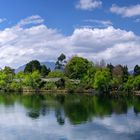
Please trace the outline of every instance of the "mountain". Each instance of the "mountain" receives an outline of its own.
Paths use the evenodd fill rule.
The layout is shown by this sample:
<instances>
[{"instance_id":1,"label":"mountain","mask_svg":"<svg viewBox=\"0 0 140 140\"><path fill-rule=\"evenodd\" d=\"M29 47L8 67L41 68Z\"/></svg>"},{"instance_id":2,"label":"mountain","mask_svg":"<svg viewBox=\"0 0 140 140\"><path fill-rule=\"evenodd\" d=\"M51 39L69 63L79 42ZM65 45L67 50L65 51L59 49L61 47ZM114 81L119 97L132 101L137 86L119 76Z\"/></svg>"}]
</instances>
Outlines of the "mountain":
<instances>
[{"instance_id":1,"label":"mountain","mask_svg":"<svg viewBox=\"0 0 140 140\"><path fill-rule=\"evenodd\" d=\"M41 62L42 65L46 65L46 67L52 69L50 70L54 70L55 66L55 62ZM15 69L15 73L17 73L21 71L24 71L24 69L26 65L27 64L20 66L19 68Z\"/></svg>"},{"instance_id":2,"label":"mountain","mask_svg":"<svg viewBox=\"0 0 140 140\"><path fill-rule=\"evenodd\" d=\"M128 74L133 75L134 74L134 70L132 70L128 72L130 73Z\"/></svg>"}]
</instances>

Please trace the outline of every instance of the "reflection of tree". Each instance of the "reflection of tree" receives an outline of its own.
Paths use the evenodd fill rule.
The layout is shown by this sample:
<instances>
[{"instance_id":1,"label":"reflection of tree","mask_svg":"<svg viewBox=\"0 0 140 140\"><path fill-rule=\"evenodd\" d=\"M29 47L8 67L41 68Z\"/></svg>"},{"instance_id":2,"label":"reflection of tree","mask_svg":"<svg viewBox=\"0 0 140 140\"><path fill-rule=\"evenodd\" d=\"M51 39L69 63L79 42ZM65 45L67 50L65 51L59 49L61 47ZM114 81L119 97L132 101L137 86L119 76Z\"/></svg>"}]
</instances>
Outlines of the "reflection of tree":
<instances>
[{"instance_id":1,"label":"reflection of tree","mask_svg":"<svg viewBox=\"0 0 140 140\"><path fill-rule=\"evenodd\" d=\"M135 98L134 103L134 111L136 115L139 113L140 113L140 98Z\"/></svg>"},{"instance_id":2,"label":"reflection of tree","mask_svg":"<svg viewBox=\"0 0 140 140\"><path fill-rule=\"evenodd\" d=\"M59 125L64 125L65 123L65 116L69 119L72 124L79 124L84 123L91 120L95 117L103 117L109 115L113 113L120 114L127 113L128 108L134 106L134 111L136 114L140 113L140 98L132 97L120 97L116 98L99 96L87 96L81 95L83 96L75 95L56 95L58 96L50 95L29 95L9 94L1 94L0 97L0 104L7 106L8 105L9 106L14 105L16 101L17 102L26 108L27 114L27 116L36 119L41 116L39 115L45 116L51 112L51 111L55 112L56 119Z\"/></svg>"},{"instance_id":3,"label":"reflection of tree","mask_svg":"<svg viewBox=\"0 0 140 140\"><path fill-rule=\"evenodd\" d=\"M75 99L68 97L66 98L64 106L65 113L66 115L69 119L72 124L79 124L90 120L94 117L103 117L107 115L111 115L114 111L117 114L127 113L127 105L128 103L126 102L127 100L119 98L117 99L115 99L107 97L99 97L95 96L89 97L83 96L79 96L76 101L76 96Z\"/></svg>"},{"instance_id":4,"label":"reflection of tree","mask_svg":"<svg viewBox=\"0 0 140 140\"><path fill-rule=\"evenodd\" d=\"M18 96L14 94L1 94L0 97L0 104L4 104L5 106L9 106L14 105L14 104L16 100L19 96Z\"/></svg>"},{"instance_id":5,"label":"reflection of tree","mask_svg":"<svg viewBox=\"0 0 140 140\"><path fill-rule=\"evenodd\" d=\"M116 100L112 101L112 105L113 111L114 112L117 114L127 113L127 102L124 100L120 99L118 100L114 101Z\"/></svg>"},{"instance_id":6,"label":"reflection of tree","mask_svg":"<svg viewBox=\"0 0 140 140\"><path fill-rule=\"evenodd\" d=\"M57 121L60 125L64 125L65 123L65 119L61 108L57 108L55 111L55 116L56 114Z\"/></svg>"},{"instance_id":7,"label":"reflection of tree","mask_svg":"<svg viewBox=\"0 0 140 140\"><path fill-rule=\"evenodd\" d=\"M27 115L32 118L35 119L37 119L38 118L40 114L39 110L36 111L32 110L28 112Z\"/></svg>"},{"instance_id":8,"label":"reflection of tree","mask_svg":"<svg viewBox=\"0 0 140 140\"><path fill-rule=\"evenodd\" d=\"M92 107L91 109L90 104L92 102L88 102L91 100L88 101L88 98L79 97L79 100L73 100L73 98L69 99L71 98L67 98L67 99L64 106L65 113L68 118L69 116L69 118L71 122L71 123L75 124L79 124L83 122L85 122L90 118L92 110L91 111Z\"/></svg>"}]
</instances>

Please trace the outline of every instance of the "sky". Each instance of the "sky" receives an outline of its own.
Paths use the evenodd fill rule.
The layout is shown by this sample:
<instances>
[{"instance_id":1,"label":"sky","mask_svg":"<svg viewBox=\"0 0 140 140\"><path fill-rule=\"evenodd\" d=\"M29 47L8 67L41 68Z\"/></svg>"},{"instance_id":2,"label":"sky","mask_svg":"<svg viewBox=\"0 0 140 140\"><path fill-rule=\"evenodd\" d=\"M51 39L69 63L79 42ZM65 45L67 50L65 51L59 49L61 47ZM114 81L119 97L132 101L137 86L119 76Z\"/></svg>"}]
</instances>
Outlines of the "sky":
<instances>
[{"instance_id":1,"label":"sky","mask_svg":"<svg viewBox=\"0 0 140 140\"><path fill-rule=\"evenodd\" d=\"M75 55L81 56L86 58L94 62L104 59L107 63L111 63L115 65L120 64L127 65L131 70L136 64L140 64L140 0L71 0L5 0L0 0L0 67L9 66L16 68L32 60L37 59L42 62L49 61L56 61L57 57L62 53L66 54L68 59Z\"/></svg>"}]
</instances>

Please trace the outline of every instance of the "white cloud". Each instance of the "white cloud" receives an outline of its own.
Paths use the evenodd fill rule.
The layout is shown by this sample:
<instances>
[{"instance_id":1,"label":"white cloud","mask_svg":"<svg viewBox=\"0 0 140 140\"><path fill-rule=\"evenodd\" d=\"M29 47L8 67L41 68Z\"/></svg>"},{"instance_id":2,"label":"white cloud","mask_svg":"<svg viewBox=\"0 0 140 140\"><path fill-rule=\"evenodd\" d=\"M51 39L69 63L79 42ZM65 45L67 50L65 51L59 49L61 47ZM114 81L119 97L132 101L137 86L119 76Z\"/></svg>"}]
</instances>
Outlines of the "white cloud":
<instances>
[{"instance_id":1,"label":"white cloud","mask_svg":"<svg viewBox=\"0 0 140 140\"><path fill-rule=\"evenodd\" d=\"M0 51L1 49L0 58L0 67L4 67L6 65L14 67L17 67L22 65L33 59L37 59L41 61L55 61L57 57L61 53L65 53L69 58L73 55L77 55L85 57L91 60L105 59L108 63L111 62L114 64L120 63L129 65L129 67L133 66L138 63L139 65L140 53L140 36L135 35L132 31L127 31L120 29L116 29L111 26L104 28L97 28L93 29L89 28L79 28L75 29L71 35L67 36L64 35L57 30L49 28L41 22L42 23L37 25L31 26L24 28L18 24L12 27L7 28L1 31L0 32Z\"/></svg>"},{"instance_id":2,"label":"white cloud","mask_svg":"<svg viewBox=\"0 0 140 140\"><path fill-rule=\"evenodd\" d=\"M32 24L40 24L44 22L44 18L43 20L39 15L34 15L32 16L31 16L27 18L22 20L16 25L21 26Z\"/></svg>"},{"instance_id":3,"label":"white cloud","mask_svg":"<svg viewBox=\"0 0 140 140\"><path fill-rule=\"evenodd\" d=\"M101 27L105 27L112 26L114 24L109 20L103 20L91 19L87 19L83 21L87 23L92 23L96 25L94 26Z\"/></svg>"},{"instance_id":4,"label":"white cloud","mask_svg":"<svg viewBox=\"0 0 140 140\"><path fill-rule=\"evenodd\" d=\"M125 6L126 7L121 7L116 5L112 5L112 7L110 9L111 12L114 13L119 14L117 15L122 15L123 17L127 17L140 16L140 4L136 4L138 5L135 5L127 7Z\"/></svg>"},{"instance_id":5,"label":"white cloud","mask_svg":"<svg viewBox=\"0 0 140 140\"><path fill-rule=\"evenodd\" d=\"M86 10L91 10L102 6L102 2L99 0L79 0L78 4L76 6L77 9Z\"/></svg>"}]
</instances>

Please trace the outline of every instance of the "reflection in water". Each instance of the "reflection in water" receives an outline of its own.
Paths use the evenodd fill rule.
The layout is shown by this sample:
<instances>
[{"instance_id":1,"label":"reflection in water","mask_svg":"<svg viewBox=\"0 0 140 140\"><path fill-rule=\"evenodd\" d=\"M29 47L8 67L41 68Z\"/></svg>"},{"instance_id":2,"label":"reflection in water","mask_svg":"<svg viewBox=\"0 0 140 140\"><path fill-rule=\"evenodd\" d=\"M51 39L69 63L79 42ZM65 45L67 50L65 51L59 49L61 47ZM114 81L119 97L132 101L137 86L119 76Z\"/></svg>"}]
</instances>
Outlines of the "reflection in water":
<instances>
[{"instance_id":1,"label":"reflection in water","mask_svg":"<svg viewBox=\"0 0 140 140\"><path fill-rule=\"evenodd\" d=\"M140 109L140 99L135 97L121 97L116 99L109 97L88 96L68 95L67 96L61 95L30 95L4 94L0 94L0 137L5 135L4 139L8 140L9 138L14 140L19 139L35 139L39 139L43 140L48 139L52 140L61 139L59 140L66 139L90 139L124 139L135 139L139 138L140 134L140 115L139 117ZM24 136L22 131L25 131ZM8 135L4 134L8 133Z\"/></svg>"}]
</instances>

